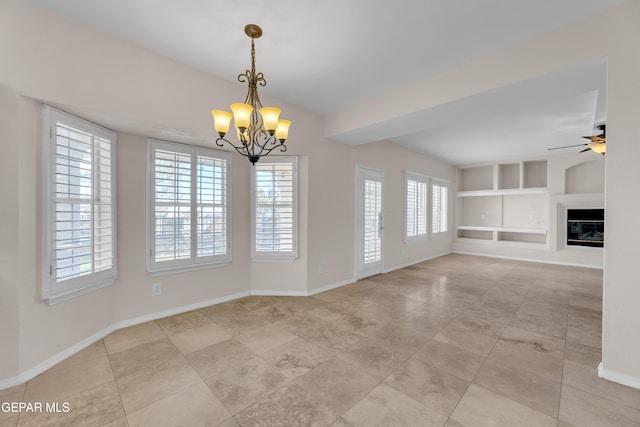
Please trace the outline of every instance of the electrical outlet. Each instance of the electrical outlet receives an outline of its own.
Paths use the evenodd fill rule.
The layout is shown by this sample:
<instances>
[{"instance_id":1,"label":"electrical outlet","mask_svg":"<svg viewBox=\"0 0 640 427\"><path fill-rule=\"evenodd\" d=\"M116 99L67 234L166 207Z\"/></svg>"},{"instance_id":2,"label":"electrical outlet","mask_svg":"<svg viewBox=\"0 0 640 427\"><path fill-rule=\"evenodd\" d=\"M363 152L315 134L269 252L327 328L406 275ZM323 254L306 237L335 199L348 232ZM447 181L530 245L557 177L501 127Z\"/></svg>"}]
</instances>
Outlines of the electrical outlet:
<instances>
[{"instance_id":1,"label":"electrical outlet","mask_svg":"<svg viewBox=\"0 0 640 427\"><path fill-rule=\"evenodd\" d=\"M320 265L318 269L318 273L320 274L324 274L324 269L323 265Z\"/></svg>"},{"instance_id":2,"label":"electrical outlet","mask_svg":"<svg viewBox=\"0 0 640 427\"><path fill-rule=\"evenodd\" d=\"M161 283L154 283L152 286L152 296L157 296L161 294L162 292L162 287Z\"/></svg>"}]
</instances>

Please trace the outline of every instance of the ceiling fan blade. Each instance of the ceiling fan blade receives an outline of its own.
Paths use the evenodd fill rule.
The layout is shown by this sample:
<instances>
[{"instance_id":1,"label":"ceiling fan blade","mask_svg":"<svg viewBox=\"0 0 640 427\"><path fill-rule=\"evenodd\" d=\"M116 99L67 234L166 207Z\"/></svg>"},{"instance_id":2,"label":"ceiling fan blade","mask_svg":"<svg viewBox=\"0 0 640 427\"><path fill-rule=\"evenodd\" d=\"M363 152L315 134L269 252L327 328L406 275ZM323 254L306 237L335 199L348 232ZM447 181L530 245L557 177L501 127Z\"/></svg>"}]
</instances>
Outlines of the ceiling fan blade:
<instances>
[{"instance_id":1,"label":"ceiling fan blade","mask_svg":"<svg viewBox=\"0 0 640 427\"><path fill-rule=\"evenodd\" d=\"M588 143L584 143L582 144L577 144L565 146L550 148L549 147L548 151L553 150L568 148L570 148L580 146L584 146L589 145Z\"/></svg>"},{"instance_id":2,"label":"ceiling fan blade","mask_svg":"<svg viewBox=\"0 0 640 427\"><path fill-rule=\"evenodd\" d=\"M579 153L587 152L591 150L591 148L587 148L585 149L580 151Z\"/></svg>"}]
</instances>

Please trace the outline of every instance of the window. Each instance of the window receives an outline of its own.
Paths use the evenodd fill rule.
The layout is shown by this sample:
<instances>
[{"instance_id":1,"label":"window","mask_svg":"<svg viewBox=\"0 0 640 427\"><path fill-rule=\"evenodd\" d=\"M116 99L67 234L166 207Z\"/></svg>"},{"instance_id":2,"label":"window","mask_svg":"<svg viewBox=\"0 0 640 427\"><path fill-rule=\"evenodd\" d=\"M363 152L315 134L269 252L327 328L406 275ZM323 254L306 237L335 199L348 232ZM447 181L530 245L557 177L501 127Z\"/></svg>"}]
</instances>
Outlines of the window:
<instances>
[{"instance_id":1,"label":"window","mask_svg":"<svg viewBox=\"0 0 640 427\"><path fill-rule=\"evenodd\" d=\"M42 295L50 304L63 301L77 295L111 284L117 275L116 260L115 187L115 152L116 136L114 132L48 106L43 107L43 191L45 199L43 221L44 238L43 259L43 280Z\"/></svg>"},{"instance_id":2,"label":"window","mask_svg":"<svg viewBox=\"0 0 640 427\"><path fill-rule=\"evenodd\" d=\"M280 260L288 260L293 261L297 256L297 157L276 157L262 158L253 166L252 193L253 200L252 207L252 258L259 261Z\"/></svg>"},{"instance_id":3,"label":"window","mask_svg":"<svg viewBox=\"0 0 640 427\"><path fill-rule=\"evenodd\" d=\"M444 235L448 230L447 220L448 212L447 205L448 207L448 184L445 182L432 179L431 184L431 209L432 213L431 222L431 237L438 237Z\"/></svg>"},{"instance_id":4,"label":"window","mask_svg":"<svg viewBox=\"0 0 640 427\"><path fill-rule=\"evenodd\" d=\"M219 151L148 139L148 154L149 158L148 175L148 251L149 257L148 270L154 272L185 270L229 263L231 259L231 250L229 232L229 182L230 154Z\"/></svg>"},{"instance_id":5,"label":"window","mask_svg":"<svg viewBox=\"0 0 640 427\"><path fill-rule=\"evenodd\" d=\"M428 237L427 208L427 189L428 177L410 172L405 172L405 241L421 240Z\"/></svg>"}]
</instances>

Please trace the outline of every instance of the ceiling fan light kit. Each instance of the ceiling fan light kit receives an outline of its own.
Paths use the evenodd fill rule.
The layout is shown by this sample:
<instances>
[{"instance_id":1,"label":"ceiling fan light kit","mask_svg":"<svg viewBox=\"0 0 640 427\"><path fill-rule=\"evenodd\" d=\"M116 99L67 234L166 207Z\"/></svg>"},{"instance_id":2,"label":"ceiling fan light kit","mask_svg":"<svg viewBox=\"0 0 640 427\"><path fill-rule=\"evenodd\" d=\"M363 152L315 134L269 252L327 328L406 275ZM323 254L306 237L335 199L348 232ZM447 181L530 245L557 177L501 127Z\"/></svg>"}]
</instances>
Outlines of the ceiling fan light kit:
<instances>
[{"instance_id":1,"label":"ceiling fan light kit","mask_svg":"<svg viewBox=\"0 0 640 427\"><path fill-rule=\"evenodd\" d=\"M596 127L601 133L597 135L589 136L582 137L591 141L590 143L577 144L552 148L548 149L549 151L554 150L575 147L582 146L586 146L588 147L580 151L580 153L591 151L600 154L605 155L606 151L606 124L601 124Z\"/></svg>"},{"instance_id":2,"label":"ceiling fan light kit","mask_svg":"<svg viewBox=\"0 0 640 427\"><path fill-rule=\"evenodd\" d=\"M599 154L600 154L604 155L606 151L606 146L605 142L599 142L601 143L590 144L589 149Z\"/></svg>"},{"instance_id":3,"label":"ceiling fan light kit","mask_svg":"<svg viewBox=\"0 0 640 427\"><path fill-rule=\"evenodd\" d=\"M248 84L248 91L243 103L235 103L230 105L231 113L223 110L211 110L214 122L214 127L219 136L216 140L216 145L223 147L223 141L230 145L240 154L246 157L254 165L262 157L267 155L277 148L283 153L287 149L285 142L288 137L288 132L292 121L279 119L281 109L273 107L263 107L258 94L257 85L266 86L266 81L262 72L257 73L255 67L255 47L254 40L262 36L262 29L254 24L247 24L245 28L245 34L251 38L251 69L237 76L239 82ZM229 130L232 118L235 126L238 143L234 143L225 138Z\"/></svg>"}]
</instances>

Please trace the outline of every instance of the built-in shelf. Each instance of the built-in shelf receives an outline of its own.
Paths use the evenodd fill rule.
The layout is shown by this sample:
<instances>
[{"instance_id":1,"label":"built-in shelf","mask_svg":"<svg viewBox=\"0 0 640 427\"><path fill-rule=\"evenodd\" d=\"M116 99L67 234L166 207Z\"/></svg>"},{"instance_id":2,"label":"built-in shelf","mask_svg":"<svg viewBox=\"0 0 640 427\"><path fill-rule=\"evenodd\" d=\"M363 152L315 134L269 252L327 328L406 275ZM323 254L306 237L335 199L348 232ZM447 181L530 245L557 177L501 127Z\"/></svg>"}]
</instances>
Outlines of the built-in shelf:
<instances>
[{"instance_id":1,"label":"built-in shelf","mask_svg":"<svg viewBox=\"0 0 640 427\"><path fill-rule=\"evenodd\" d=\"M530 247L544 247L547 243L548 194L547 185L547 160L531 160L464 167L458 168L458 187L457 196L458 220L457 239L484 241L488 244L520 245Z\"/></svg>"},{"instance_id":2,"label":"built-in shelf","mask_svg":"<svg viewBox=\"0 0 640 427\"><path fill-rule=\"evenodd\" d=\"M494 189L494 167L490 165L488 166L481 166L463 169L459 169L459 184L458 191L464 191L490 190Z\"/></svg>"},{"instance_id":3,"label":"built-in shelf","mask_svg":"<svg viewBox=\"0 0 640 427\"><path fill-rule=\"evenodd\" d=\"M521 187L520 181L521 183L520 172L521 170L520 163L516 163L512 164L499 164L497 172L498 172L497 181L497 189L517 189Z\"/></svg>"},{"instance_id":4,"label":"built-in shelf","mask_svg":"<svg viewBox=\"0 0 640 427\"><path fill-rule=\"evenodd\" d=\"M547 187L543 187L539 188L525 188L489 190L457 191L457 197L475 197L498 196L525 195L547 194Z\"/></svg>"},{"instance_id":5,"label":"built-in shelf","mask_svg":"<svg viewBox=\"0 0 640 427\"><path fill-rule=\"evenodd\" d=\"M504 163L458 168L458 192L479 191L493 191L528 189L543 188L547 186L547 160L535 160L533 161L525 161L514 163Z\"/></svg>"},{"instance_id":6,"label":"built-in shelf","mask_svg":"<svg viewBox=\"0 0 640 427\"><path fill-rule=\"evenodd\" d=\"M458 239L481 240L492 241L494 233L492 232L486 232L467 230L458 230Z\"/></svg>"},{"instance_id":7,"label":"built-in shelf","mask_svg":"<svg viewBox=\"0 0 640 427\"><path fill-rule=\"evenodd\" d=\"M498 232L509 233L517 233L532 234L547 235L547 228L521 227L504 227L482 226L468 226L462 225L457 227L457 230L472 231Z\"/></svg>"},{"instance_id":8,"label":"built-in shelf","mask_svg":"<svg viewBox=\"0 0 640 427\"><path fill-rule=\"evenodd\" d=\"M547 163L546 159L541 161L527 161L522 163L522 188L528 188L543 187L547 186Z\"/></svg>"}]
</instances>

